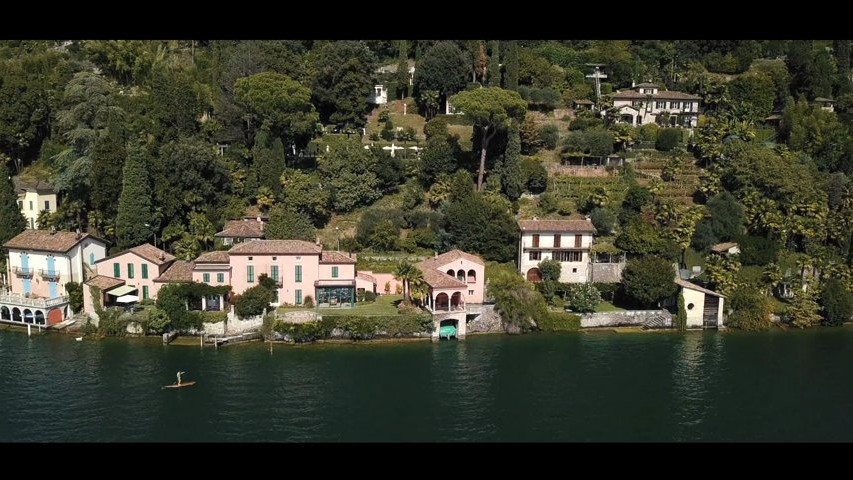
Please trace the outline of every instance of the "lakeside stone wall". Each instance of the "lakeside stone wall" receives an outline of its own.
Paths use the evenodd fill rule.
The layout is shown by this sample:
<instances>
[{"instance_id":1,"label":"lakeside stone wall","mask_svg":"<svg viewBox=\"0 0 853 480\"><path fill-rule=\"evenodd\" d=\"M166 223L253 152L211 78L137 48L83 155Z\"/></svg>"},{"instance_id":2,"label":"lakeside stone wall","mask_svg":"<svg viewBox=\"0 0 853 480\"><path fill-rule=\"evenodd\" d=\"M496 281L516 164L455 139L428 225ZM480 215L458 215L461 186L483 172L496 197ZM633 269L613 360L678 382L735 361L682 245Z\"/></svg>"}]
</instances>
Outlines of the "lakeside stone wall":
<instances>
[{"instance_id":1,"label":"lakeside stone wall","mask_svg":"<svg viewBox=\"0 0 853 480\"><path fill-rule=\"evenodd\" d=\"M601 312L581 315L581 328L627 326L641 326L649 322L654 322L666 327L672 327L672 314L665 310L625 310L627 311Z\"/></svg>"}]
</instances>

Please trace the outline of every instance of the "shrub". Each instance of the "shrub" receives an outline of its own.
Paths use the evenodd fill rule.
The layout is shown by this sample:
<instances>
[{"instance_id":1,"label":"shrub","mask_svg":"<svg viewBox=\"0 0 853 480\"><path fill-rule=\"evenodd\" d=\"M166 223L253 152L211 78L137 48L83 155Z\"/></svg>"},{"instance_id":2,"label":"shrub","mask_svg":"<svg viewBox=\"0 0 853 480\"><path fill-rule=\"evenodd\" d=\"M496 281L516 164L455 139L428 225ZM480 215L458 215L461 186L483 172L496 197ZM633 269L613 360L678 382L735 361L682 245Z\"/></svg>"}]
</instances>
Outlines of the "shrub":
<instances>
[{"instance_id":1,"label":"shrub","mask_svg":"<svg viewBox=\"0 0 853 480\"><path fill-rule=\"evenodd\" d=\"M651 256L646 256L641 258L630 260L623 271L623 283L626 293L644 305L652 306L674 294L678 288L674 282L674 270L670 261L659 257Z\"/></svg>"},{"instance_id":2,"label":"shrub","mask_svg":"<svg viewBox=\"0 0 853 480\"><path fill-rule=\"evenodd\" d=\"M143 329L146 333L161 334L167 330L171 323L168 314L164 311L155 307L147 309L147 319L143 327Z\"/></svg>"},{"instance_id":3,"label":"shrub","mask_svg":"<svg viewBox=\"0 0 853 480\"><path fill-rule=\"evenodd\" d=\"M559 134L558 127L551 123L542 125L539 129L539 135L543 145L544 149L552 149L556 148L559 141Z\"/></svg>"},{"instance_id":4,"label":"shrub","mask_svg":"<svg viewBox=\"0 0 853 480\"><path fill-rule=\"evenodd\" d=\"M599 235L605 236L610 235L617 220L616 215L609 210L599 207L595 207L590 213L590 219L597 230Z\"/></svg>"},{"instance_id":5,"label":"shrub","mask_svg":"<svg viewBox=\"0 0 853 480\"><path fill-rule=\"evenodd\" d=\"M603 283L597 282L592 284L599 292L602 298L608 301L612 302L614 298L616 293L622 285L618 283Z\"/></svg>"},{"instance_id":6,"label":"shrub","mask_svg":"<svg viewBox=\"0 0 853 480\"><path fill-rule=\"evenodd\" d=\"M403 141L410 142L415 140L416 136L416 131L410 126L406 126L398 135L398 140Z\"/></svg>"},{"instance_id":7,"label":"shrub","mask_svg":"<svg viewBox=\"0 0 853 480\"><path fill-rule=\"evenodd\" d=\"M540 210L545 213L552 213L556 211L559 206L559 202L557 198L554 194L549 192L544 192L539 198L539 202L538 202Z\"/></svg>"},{"instance_id":8,"label":"shrub","mask_svg":"<svg viewBox=\"0 0 853 480\"><path fill-rule=\"evenodd\" d=\"M602 300L600 292L593 285L586 283L570 284L566 294L566 298L569 308L574 311L584 313L594 312L598 305Z\"/></svg>"},{"instance_id":9,"label":"shrub","mask_svg":"<svg viewBox=\"0 0 853 480\"><path fill-rule=\"evenodd\" d=\"M386 110L383 110L378 116L378 121L381 122L386 122L389 120L390 116L390 112Z\"/></svg>"},{"instance_id":10,"label":"shrub","mask_svg":"<svg viewBox=\"0 0 853 480\"><path fill-rule=\"evenodd\" d=\"M367 302L374 302L376 299L376 295L374 292L370 291L365 291L364 294L364 300Z\"/></svg>"},{"instance_id":11,"label":"shrub","mask_svg":"<svg viewBox=\"0 0 853 480\"><path fill-rule=\"evenodd\" d=\"M221 311L206 311L204 312L200 312L202 321L204 323L220 323L226 321L227 317L227 312Z\"/></svg>"},{"instance_id":12,"label":"shrub","mask_svg":"<svg viewBox=\"0 0 853 480\"><path fill-rule=\"evenodd\" d=\"M551 259L543 259L538 265L541 274L542 280L559 281L561 273L561 264L555 260Z\"/></svg>"},{"instance_id":13,"label":"shrub","mask_svg":"<svg viewBox=\"0 0 853 480\"><path fill-rule=\"evenodd\" d=\"M662 151L670 151L681 143L682 137L681 129L671 128L660 129L655 145L655 149Z\"/></svg>"},{"instance_id":14,"label":"shrub","mask_svg":"<svg viewBox=\"0 0 853 480\"><path fill-rule=\"evenodd\" d=\"M638 128L639 134L638 136L640 141L649 142L656 142L658 137L659 127L655 123L651 123L642 126Z\"/></svg>"},{"instance_id":15,"label":"shrub","mask_svg":"<svg viewBox=\"0 0 853 480\"><path fill-rule=\"evenodd\" d=\"M758 236L742 236L737 239L738 245L740 250L739 259L743 265L766 265L776 261L778 257L779 243L771 239Z\"/></svg>"},{"instance_id":16,"label":"shrub","mask_svg":"<svg viewBox=\"0 0 853 480\"><path fill-rule=\"evenodd\" d=\"M304 297L303 302L303 306L307 308L313 308L314 306L314 302L312 296L309 295Z\"/></svg>"},{"instance_id":17,"label":"shrub","mask_svg":"<svg viewBox=\"0 0 853 480\"><path fill-rule=\"evenodd\" d=\"M235 312L240 319L260 315L270 307L270 303L274 300L274 296L273 292L261 285L257 285L246 290L239 298L235 304Z\"/></svg>"},{"instance_id":18,"label":"shrub","mask_svg":"<svg viewBox=\"0 0 853 480\"><path fill-rule=\"evenodd\" d=\"M736 290L728 299L728 304L732 311L726 321L726 325L735 328L746 330L764 330L769 328L771 324L771 318L772 308L768 298L756 289L747 287Z\"/></svg>"},{"instance_id":19,"label":"shrub","mask_svg":"<svg viewBox=\"0 0 853 480\"><path fill-rule=\"evenodd\" d=\"M390 118L385 122L380 134L381 138L387 141L391 141L395 139L396 134L393 123Z\"/></svg>"},{"instance_id":20,"label":"shrub","mask_svg":"<svg viewBox=\"0 0 853 480\"><path fill-rule=\"evenodd\" d=\"M67 282L64 287L68 293L69 299L69 305L73 313L77 313L81 311L84 305L83 294L83 286L76 282Z\"/></svg>"},{"instance_id":21,"label":"shrub","mask_svg":"<svg viewBox=\"0 0 853 480\"><path fill-rule=\"evenodd\" d=\"M845 322L850 320L853 315L853 296L849 290L847 290L842 282L836 279L832 278L825 283L822 293L821 301L823 309L824 324L831 326L840 326Z\"/></svg>"},{"instance_id":22,"label":"shrub","mask_svg":"<svg viewBox=\"0 0 853 480\"><path fill-rule=\"evenodd\" d=\"M541 161L535 158L524 158L521 162L521 173L527 191L536 194L544 192L547 186L547 180L548 176L547 171Z\"/></svg>"},{"instance_id":23,"label":"shrub","mask_svg":"<svg viewBox=\"0 0 853 480\"><path fill-rule=\"evenodd\" d=\"M680 331L685 331L687 326L687 315L684 300L683 294L679 294L678 299L677 306L678 310L677 314L675 318L675 324L676 328Z\"/></svg>"},{"instance_id":24,"label":"shrub","mask_svg":"<svg viewBox=\"0 0 853 480\"><path fill-rule=\"evenodd\" d=\"M562 312L548 312L545 316L539 320L538 325L540 330L548 332L563 331L576 331L580 329L580 316L573 314Z\"/></svg>"},{"instance_id":25,"label":"shrub","mask_svg":"<svg viewBox=\"0 0 853 480\"><path fill-rule=\"evenodd\" d=\"M102 336L125 336L127 332L127 320L122 318L123 310L119 309L109 309L107 310L102 310L99 314L98 334Z\"/></svg>"}]
</instances>

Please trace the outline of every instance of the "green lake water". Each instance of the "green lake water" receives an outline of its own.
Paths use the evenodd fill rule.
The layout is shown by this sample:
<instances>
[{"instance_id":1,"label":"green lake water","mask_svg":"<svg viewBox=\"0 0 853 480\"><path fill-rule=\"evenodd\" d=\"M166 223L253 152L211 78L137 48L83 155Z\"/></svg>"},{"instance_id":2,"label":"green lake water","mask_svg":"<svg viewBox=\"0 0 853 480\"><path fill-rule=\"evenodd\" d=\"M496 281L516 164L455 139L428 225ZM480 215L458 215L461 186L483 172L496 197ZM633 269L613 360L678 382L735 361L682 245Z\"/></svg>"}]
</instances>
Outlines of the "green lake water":
<instances>
[{"instance_id":1,"label":"green lake water","mask_svg":"<svg viewBox=\"0 0 853 480\"><path fill-rule=\"evenodd\" d=\"M61 334L28 337L19 331L0 331L0 442L17 441L344 441L853 441L853 328L754 333L731 332L630 334L602 333L512 336L503 335L473 336L462 342L288 346L256 343L219 349L162 345L159 340L114 339L77 341ZM160 387L174 382L177 370L187 371L184 379L199 382L193 387L165 391Z\"/></svg>"}]
</instances>

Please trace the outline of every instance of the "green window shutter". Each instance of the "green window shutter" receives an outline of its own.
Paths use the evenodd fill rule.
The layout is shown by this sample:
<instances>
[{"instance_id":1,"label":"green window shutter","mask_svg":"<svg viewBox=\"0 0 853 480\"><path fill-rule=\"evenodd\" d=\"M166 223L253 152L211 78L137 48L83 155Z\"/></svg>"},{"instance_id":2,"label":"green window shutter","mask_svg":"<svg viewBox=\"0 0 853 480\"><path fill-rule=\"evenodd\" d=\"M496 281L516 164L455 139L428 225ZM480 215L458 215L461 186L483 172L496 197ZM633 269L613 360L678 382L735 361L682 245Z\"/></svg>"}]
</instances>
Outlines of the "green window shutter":
<instances>
[{"instance_id":1,"label":"green window shutter","mask_svg":"<svg viewBox=\"0 0 853 480\"><path fill-rule=\"evenodd\" d=\"M148 279L148 265L144 263L141 266L141 271L142 279Z\"/></svg>"},{"instance_id":2,"label":"green window shutter","mask_svg":"<svg viewBox=\"0 0 853 480\"><path fill-rule=\"evenodd\" d=\"M333 266L332 269L332 278L338 278L339 271L337 266Z\"/></svg>"},{"instance_id":3,"label":"green window shutter","mask_svg":"<svg viewBox=\"0 0 853 480\"><path fill-rule=\"evenodd\" d=\"M278 282L279 278L279 268L277 265L273 265L272 267L271 265L271 278L276 282Z\"/></svg>"},{"instance_id":4,"label":"green window shutter","mask_svg":"<svg viewBox=\"0 0 853 480\"><path fill-rule=\"evenodd\" d=\"M143 286L142 288L143 296L143 300L148 300L149 296L148 290L148 286Z\"/></svg>"},{"instance_id":5,"label":"green window shutter","mask_svg":"<svg viewBox=\"0 0 853 480\"><path fill-rule=\"evenodd\" d=\"M133 265L132 263L128 263L127 266L127 275L128 279L133 279L134 277L134 270Z\"/></svg>"},{"instance_id":6,"label":"green window shutter","mask_svg":"<svg viewBox=\"0 0 853 480\"><path fill-rule=\"evenodd\" d=\"M120 264L116 262L117 263L113 263L114 277L116 278L120 278Z\"/></svg>"},{"instance_id":7,"label":"green window shutter","mask_svg":"<svg viewBox=\"0 0 853 480\"><path fill-rule=\"evenodd\" d=\"M297 283L301 283L302 281L302 267L301 265L297 265L296 267L295 265L295 282Z\"/></svg>"},{"instance_id":8,"label":"green window shutter","mask_svg":"<svg viewBox=\"0 0 853 480\"><path fill-rule=\"evenodd\" d=\"M203 276L203 282L206 283L210 283L210 274L208 273L204 273Z\"/></svg>"},{"instance_id":9,"label":"green window shutter","mask_svg":"<svg viewBox=\"0 0 853 480\"><path fill-rule=\"evenodd\" d=\"M297 305L301 305L302 303L302 290L300 289L296 289L295 292L295 302Z\"/></svg>"},{"instance_id":10,"label":"green window shutter","mask_svg":"<svg viewBox=\"0 0 853 480\"><path fill-rule=\"evenodd\" d=\"M252 265L248 265L247 268L247 283L254 283L254 268Z\"/></svg>"},{"instance_id":11,"label":"green window shutter","mask_svg":"<svg viewBox=\"0 0 853 480\"><path fill-rule=\"evenodd\" d=\"M222 273L217 273L217 282L221 284L222 283L224 283L224 274Z\"/></svg>"}]
</instances>

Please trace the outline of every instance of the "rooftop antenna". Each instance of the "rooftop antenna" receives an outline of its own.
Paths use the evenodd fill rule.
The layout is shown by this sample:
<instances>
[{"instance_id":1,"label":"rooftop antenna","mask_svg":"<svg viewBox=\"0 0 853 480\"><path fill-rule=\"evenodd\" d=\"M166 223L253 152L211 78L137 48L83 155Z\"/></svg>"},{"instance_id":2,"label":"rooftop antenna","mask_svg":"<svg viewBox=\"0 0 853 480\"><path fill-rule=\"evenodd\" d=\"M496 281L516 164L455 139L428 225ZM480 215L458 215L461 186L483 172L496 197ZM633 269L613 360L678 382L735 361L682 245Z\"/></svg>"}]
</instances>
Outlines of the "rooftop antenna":
<instances>
[{"instance_id":1,"label":"rooftop antenna","mask_svg":"<svg viewBox=\"0 0 853 480\"><path fill-rule=\"evenodd\" d=\"M600 102L601 96L600 79L607 78L607 75L602 73L600 69L604 64L587 63L586 66L594 66L594 71L591 75L587 75L584 77L594 79L595 85L595 90L597 102Z\"/></svg>"}]
</instances>

